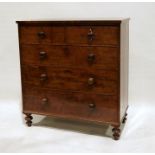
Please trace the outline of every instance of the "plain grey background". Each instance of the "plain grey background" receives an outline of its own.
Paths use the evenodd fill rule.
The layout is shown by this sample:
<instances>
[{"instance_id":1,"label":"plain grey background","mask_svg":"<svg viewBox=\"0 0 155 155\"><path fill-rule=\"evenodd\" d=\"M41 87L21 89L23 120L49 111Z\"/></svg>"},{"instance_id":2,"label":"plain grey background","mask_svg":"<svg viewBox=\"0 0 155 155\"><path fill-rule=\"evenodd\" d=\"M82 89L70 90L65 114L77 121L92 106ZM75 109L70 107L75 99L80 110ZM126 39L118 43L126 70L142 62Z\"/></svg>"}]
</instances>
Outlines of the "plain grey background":
<instances>
[{"instance_id":1,"label":"plain grey background","mask_svg":"<svg viewBox=\"0 0 155 155\"><path fill-rule=\"evenodd\" d=\"M1 137L0 148L0 152L154 152L155 136L155 114L154 110L155 94L155 73L154 69L155 65L155 3L0 3L0 120L1 124L0 129L0 139ZM88 130L92 133L96 132L95 126L90 126L78 125L73 123L57 122L49 127L39 126L33 126L32 128L28 128L23 125L20 106L21 102L20 68L19 57L18 38L17 25L14 21L21 20L39 20L43 19L52 20L52 19L57 20L95 19L113 18L125 17L130 17L130 32L129 75L129 112L128 120L122 134L121 140L116 142L108 137L100 136L75 132L68 130L63 130L63 127L68 129L67 124L69 125L71 129L76 128ZM51 120L47 120L42 124L47 124L49 126ZM98 131L102 133L103 129L99 127ZM106 133L106 128L104 128L104 132Z\"/></svg>"}]
</instances>

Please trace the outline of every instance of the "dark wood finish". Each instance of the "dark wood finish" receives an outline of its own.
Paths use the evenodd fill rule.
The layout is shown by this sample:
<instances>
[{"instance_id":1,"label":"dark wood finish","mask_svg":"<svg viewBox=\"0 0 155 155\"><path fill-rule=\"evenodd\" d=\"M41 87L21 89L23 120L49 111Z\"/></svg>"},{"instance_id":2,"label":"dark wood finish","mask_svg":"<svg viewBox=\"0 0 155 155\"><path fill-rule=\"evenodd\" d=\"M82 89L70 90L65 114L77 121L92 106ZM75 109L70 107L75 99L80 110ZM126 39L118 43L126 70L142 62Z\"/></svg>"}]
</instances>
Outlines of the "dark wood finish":
<instances>
[{"instance_id":1,"label":"dark wood finish","mask_svg":"<svg viewBox=\"0 0 155 155\"><path fill-rule=\"evenodd\" d=\"M114 140L119 140L120 136L120 130L119 126L114 126L113 130L112 128L113 136Z\"/></svg>"},{"instance_id":2,"label":"dark wood finish","mask_svg":"<svg viewBox=\"0 0 155 155\"><path fill-rule=\"evenodd\" d=\"M95 21L89 20L80 20L82 21L78 20L74 21L73 20L71 21L15 21L19 24L23 26L23 25L26 26L24 25L31 26L37 26L35 25L44 26L91 26L89 25L94 26L106 26L104 25L109 26L107 25L112 26L120 26L120 24L121 24L123 20L93 20Z\"/></svg>"},{"instance_id":3,"label":"dark wood finish","mask_svg":"<svg viewBox=\"0 0 155 155\"><path fill-rule=\"evenodd\" d=\"M42 26L43 27L39 26L22 26L21 29L20 40L21 38L21 43L28 44L49 44L60 43L64 43L65 36L64 35L64 27L58 27Z\"/></svg>"},{"instance_id":4,"label":"dark wood finish","mask_svg":"<svg viewBox=\"0 0 155 155\"><path fill-rule=\"evenodd\" d=\"M94 121L101 122L107 122L111 123L116 122L118 118L116 117L117 113L116 107L117 105L117 96L115 96L91 93L72 92L72 91L68 92L68 91L57 90L45 89L30 85L27 85L27 87L24 87L23 92L24 92L23 96L24 102L24 110L29 113L34 113L36 112L41 114L45 114L69 118L81 119Z\"/></svg>"},{"instance_id":5,"label":"dark wood finish","mask_svg":"<svg viewBox=\"0 0 155 155\"><path fill-rule=\"evenodd\" d=\"M118 45L119 43L119 39L118 41L119 35L119 27L115 26L79 26L81 27L75 26L60 27L48 26L35 26L37 27L31 26L22 26L21 29L21 43L26 44L72 44L72 45L77 44L84 44L88 45L92 44L99 45Z\"/></svg>"},{"instance_id":6,"label":"dark wood finish","mask_svg":"<svg viewBox=\"0 0 155 155\"><path fill-rule=\"evenodd\" d=\"M125 31L125 36L128 40L127 32L128 20L112 20L110 21L107 20L103 21L18 21L19 35L20 58L21 66L23 105L23 111L26 115L26 122L29 127L32 123L32 118L31 114L38 114L76 120L90 121L98 123L105 123L114 126L113 130L113 136L116 141L120 136L120 131L119 127L121 123L124 123L126 119L127 101L127 71L124 71L127 69L128 41L123 41L125 39L123 34ZM122 46L122 41L126 44ZM124 100L126 104L122 104Z\"/></svg>"},{"instance_id":7,"label":"dark wood finish","mask_svg":"<svg viewBox=\"0 0 155 155\"><path fill-rule=\"evenodd\" d=\"M30 113L25 113L26 116L25 117L26 123L29 128L32 124L32 120L33 118Z\"/></svg>"},{"instance_id":8,"label":"dark wood finish","mask_svg":"<svg viewBox=\"0 0 155 155\"><path fill-rule=\"evenodd\" d=\"M117 86L118 88L117 81L117 72L113 71L97 70L92 70L80 69L82 70L76 69L65 68L59 67L60 68L53 67L55 68L50 67L40 66L34 66L24 65L22 66L23 74L23 83L26 87L26 83L39 86L45 88L53 89L78 91L84 92L88 92L101 93L109 95L116 95L117 93Z\"/></svg>"},{"instance_id":9,"label":"dark wood finish","mask_svg":"<svg viewBox=\"0 0 155 155\"><path fill-rule=\"evenodd\" d=\"M49 65L65 67L85 68L89 68L93 69L94 68L98 69L98 68L106 70L118 70L119 68L118 60L119 56L119 48L112 47L92 46L68 46L63 45L65 46L38 45L28 45L22 44L21 47L21 58L23 58L22 63L24 64L28 64L45 65L45 66Z\"/></svg>"},{"instance_id":10,"label":"dark wood finish","mask_svg":"<svg viewBox=\"0 0 155 155\"><path fill-rule=\"evenodd\" d=\"M100 26L96 27L92 26L86 27L70 26L72 27L67 27L65 31L66 35L66 43L71 44L87 44L104 45L118 45L119 43L118 36L119 38L119 27L113 26Z\"/></svg>"}]
</instances>

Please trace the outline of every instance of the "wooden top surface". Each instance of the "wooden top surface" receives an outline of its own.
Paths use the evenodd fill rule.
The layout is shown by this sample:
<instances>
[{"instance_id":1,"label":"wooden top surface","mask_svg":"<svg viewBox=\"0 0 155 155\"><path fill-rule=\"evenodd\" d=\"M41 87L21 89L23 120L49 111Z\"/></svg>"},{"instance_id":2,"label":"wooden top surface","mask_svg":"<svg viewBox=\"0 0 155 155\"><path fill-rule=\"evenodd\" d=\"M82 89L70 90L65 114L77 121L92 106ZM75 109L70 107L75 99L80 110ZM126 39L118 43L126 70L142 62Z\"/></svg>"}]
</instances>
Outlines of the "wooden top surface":
<instances>
[{"instance_id":1,"label":"wooden top surface","mask_svg":"<svg viewBox=\"0 0 155 155\"><path fill-rule=\"evenodd\" d=\"M21 24L47 24L62 25L91 25L89 24L94 25L105 25L103 24L107 25L105 24L115 25L119 25L122 21L127 20L128 22L129 18L106 18L104 19L97 19L93 20L87 19L83 19L77 20L79 19L73 20L67 20L61 19L63 20L58 19L60 20L51 19L45 20L46 19L40 20L24 20L16 21L16 23Z\"/></svg>"}]
</instances>

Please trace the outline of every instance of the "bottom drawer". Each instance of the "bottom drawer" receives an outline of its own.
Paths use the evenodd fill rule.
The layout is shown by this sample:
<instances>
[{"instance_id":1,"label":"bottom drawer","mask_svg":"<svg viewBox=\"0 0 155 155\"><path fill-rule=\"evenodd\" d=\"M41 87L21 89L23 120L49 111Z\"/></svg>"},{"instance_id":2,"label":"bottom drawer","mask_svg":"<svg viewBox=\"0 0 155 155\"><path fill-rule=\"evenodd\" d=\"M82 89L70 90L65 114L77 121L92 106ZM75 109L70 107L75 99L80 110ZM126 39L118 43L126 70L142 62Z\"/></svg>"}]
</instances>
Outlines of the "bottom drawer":
<instances>
[{"instance_id":1,"label":"bottom drawer","mask_svg":"<svg viewBox=\"0 0 155 155\"><path fill-rule=\"evenodd\" d=\"M115 96L107 96L100 94L94 94L74 92L55 91L46 89L42 89L37 87L33 87L27 86L29 87L23 88L23 112L35 113L40 114L46 115L57 116L67 118L80 119L99 122L107 123L118 122L119 117L118 114L118 106L117 97Z\"/></svg>"}]
</instances>

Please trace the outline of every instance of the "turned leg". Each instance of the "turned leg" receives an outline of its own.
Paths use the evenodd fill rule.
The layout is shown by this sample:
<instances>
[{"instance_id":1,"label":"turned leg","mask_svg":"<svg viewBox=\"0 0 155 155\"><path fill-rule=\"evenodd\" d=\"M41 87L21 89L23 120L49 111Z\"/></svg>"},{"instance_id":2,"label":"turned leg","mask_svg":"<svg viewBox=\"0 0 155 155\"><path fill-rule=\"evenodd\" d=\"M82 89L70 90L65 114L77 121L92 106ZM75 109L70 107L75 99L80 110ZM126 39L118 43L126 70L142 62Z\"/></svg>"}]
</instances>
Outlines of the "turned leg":
<instances>
[{"instance_id":1,"label":"turned leg","mask_svg":"<svg viewBox=\"0 0 155 155\"><path fill-rule=\"evenodd\" d=\"M113 134L114 141L115 140L119 140L120 136L120 131L119 126L114 126L112 130Z\"/></svg>"},{"instance_id":2,"label":"turned leg","mask_svg":"<svg viewBox=\"0 0 155 155\"><path fill-rule=\"evenodd\" d=\"M25 118L27 126L30 127L32 125L32 121L33 117L32 118L31 114L26 113L25 115L27 116Z\"/></svg>"},{"instance_id":3,"label":"turned leg","mask_svg":"<svg viewBox=\"0 0 155 155\"><path fill-rule=\"evenodd\" d=\"M126 121L127 119L127 113L126 113L122 121L123 125Z\"/></svg>"}]
</instances>

